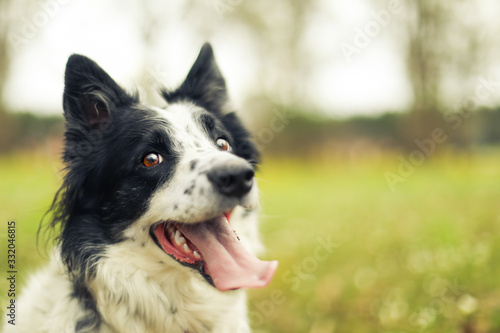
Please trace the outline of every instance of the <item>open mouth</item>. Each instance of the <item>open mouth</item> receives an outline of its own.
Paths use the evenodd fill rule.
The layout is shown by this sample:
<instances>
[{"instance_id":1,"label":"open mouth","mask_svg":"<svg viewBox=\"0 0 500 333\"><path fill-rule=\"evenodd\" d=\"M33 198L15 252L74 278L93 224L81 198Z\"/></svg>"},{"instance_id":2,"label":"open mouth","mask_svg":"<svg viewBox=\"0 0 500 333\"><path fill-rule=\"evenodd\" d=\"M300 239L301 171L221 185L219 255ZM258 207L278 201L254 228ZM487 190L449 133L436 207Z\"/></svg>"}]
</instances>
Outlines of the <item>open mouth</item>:
<instances>
[{"instance_id":1,"label":"open mouth","mask_svg":"<svg viewBox=\"0 0 500 333\"><path fill-rule=\"evenodd\" d=\"M211 284L221 291L243 288L256 288L263 287L269 284L277 268L277 261L266 262L260 260L245 249L229 223L230 213L226 213L211 220L195 223L163 222L152 227L151 233L153 238L163 251L180 263L196 270Z\"/></svg>"}]
</instances>

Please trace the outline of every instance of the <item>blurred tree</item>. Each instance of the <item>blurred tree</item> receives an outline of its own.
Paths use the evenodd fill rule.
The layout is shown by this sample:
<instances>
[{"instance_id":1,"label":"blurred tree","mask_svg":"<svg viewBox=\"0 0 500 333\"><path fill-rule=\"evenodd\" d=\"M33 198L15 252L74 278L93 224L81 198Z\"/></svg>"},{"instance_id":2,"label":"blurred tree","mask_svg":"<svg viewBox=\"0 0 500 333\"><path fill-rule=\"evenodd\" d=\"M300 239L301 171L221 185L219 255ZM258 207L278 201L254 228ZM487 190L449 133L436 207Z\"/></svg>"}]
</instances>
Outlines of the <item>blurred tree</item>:
<instances>
[{"instance_id":1,"label":"blurred tree","mask_svg":"<svg viewBox=\"0 0 500 333\"><path fill-rule=\"evenodd\" d=\"M0 0L0 121L5 113L5 108L3 96L5 83L7 78L10 63L11 53L9 49L8 40L8 32L12 25L12 0Z\"/></svg>"},{"instance_id":2,"label":"blurred tree","mask_svg":"<svg viewBox=\"0 0 500 333\"><path fill-rule=\"evenodd\" d=\"M480 22L481 18L477 16L471 17L468 13L477 12L479 4L476 0L449 1L437 0L414 0L405 3L406 11L404 29L397 31L403 34L404 45L408 77L413 91L413 102L408 116L403 123L402 130L405 134L408 144L412 144L414 139L427 137L434 128L442 126L442 117L441 113L457 107L462 101L463 96L474 92L470 87L471 78L478 72L479 57L481 50ZM467 132L462 128L461 133Z\"/></svg>"},{"instance_id":3,"label":"blurred tree","mask_svg":"<svg viewBox=\"0 0 500 333\"><path fill-rule=\"evenodd\" d=\"M227 14L227 21L231 24L242 24L246 26L258 42L258 51L266 70L260 72L261 76L259 80L264 91L258 93L279 98L278 103L285 103L296 106L301 103L305 78L307 74L307 60L304 56L303 40L309 17L317 8L315 7L316 1L288 0L279 0L271 2L261 1L246 2Z\"/></svg>"},{"instance_id":4,"label":"blurred tree","mask_svg":"<svg viewBox=\"0 0 500 333\"><path fill-rule=\"evenodd\" d=\"M7 112L4 98L5 84L7 80L11 61L11 49L8 40L8 33L12 27L13 23L12 6L14 0L0 0L0 151L5 150L12 137L11 124L11 120Z\"/></svg>"},{"instance_id":5,"label":"blurred tree","mask_svg":"<svg viewBox=\"0 0 500 333\"><path fill-rule=\"evenodd\" d=\"M159 41L160 32L164 29L165 17L167 17L167 13L165 13L165 6L159 6L157 1L145 0L145 1L136 2L139 7L135 14L138 19L140 32L143 45L143 68L140 80L142 89L141 94L142 99L147 103L156 104L161 103L161 100L156 90L159 86L158 77L157 78L158 73L152 73L151 68L153 64L152 54L154 54L154 48Z\"/></svg>"},{"instance_id":6,"label":"blurred tree","mask_svg":"<svg viewBox=\"0 0 500 333\"><path fill-rule=\"evenodd\" d=\"M25 124L20 124L21 118L14 116L8 112L8 108L5 102L5 86L10 73L10 69L11 63L19 47L16 43L16 38L23 38L18 33L25 21L21 20L22 13L31 8L36 3L25 0L0 0L0 152L10 149L19 134L20 128Z\"/></svg>"},{"instance_id":7,"label":"blurred tree","mask_svg":"<svg viewBox=\"0 0 500 333\"><path fill-rule=\"evenodd\" d=\"M256 118L262 117L261 121L267 120L270 115L269 111L276 107L281 108L284 104L288 108L307 107L304 95L304 88L307 84L312 59L307 55L304 47L305 31L312 18L312 14L320 10L321 1L317 0L304 1L300 0L277 0L273 1L257 0L253 1L233 0L217 0L209 1L203 4L194 0L188 0L186 4L186 17L197 29L200 35L208 39L220 31L243 31L242 35L246 42L250 44L258 59L258 64L262 67L255 71L254 75L257 85L250 87L245 107L252 116L254 122Z\"/></svg>"}]
</instances>

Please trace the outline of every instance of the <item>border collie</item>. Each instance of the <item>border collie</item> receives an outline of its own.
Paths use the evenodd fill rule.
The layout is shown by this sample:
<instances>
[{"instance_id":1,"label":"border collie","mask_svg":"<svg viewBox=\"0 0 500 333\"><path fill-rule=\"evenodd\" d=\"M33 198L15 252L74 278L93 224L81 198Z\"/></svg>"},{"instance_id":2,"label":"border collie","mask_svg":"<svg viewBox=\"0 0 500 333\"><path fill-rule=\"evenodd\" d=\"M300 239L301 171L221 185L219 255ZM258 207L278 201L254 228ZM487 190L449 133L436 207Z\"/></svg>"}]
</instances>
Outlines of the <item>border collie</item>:
<instances>
[{"instance_id":1,"label":"border collie","mask_svg":"<svg viewBox=\"0 0 500 333\"><path fill-rule=\"evenodd\" d=\"M216 64L211 46L205 43L183 83L175 90L160 90L167 107L161 108L141 104L136 94L129 94L93 61L81 55L72 55L67 62L63 103L66 126L63 158L66 165L65 178L51 208L53 219L51 226L60 232L50 264L32 278L19 301L18 321L16 326L6 325L6 332L166 332L171 333L232 332L249 332L244 288L266 287L275 273L277 261L265 262L255 258L260 249L256 222L258 191L253 175L258 161L258 152L248 133L229 106L225 82Z\"/></svg>"}]
</instances>

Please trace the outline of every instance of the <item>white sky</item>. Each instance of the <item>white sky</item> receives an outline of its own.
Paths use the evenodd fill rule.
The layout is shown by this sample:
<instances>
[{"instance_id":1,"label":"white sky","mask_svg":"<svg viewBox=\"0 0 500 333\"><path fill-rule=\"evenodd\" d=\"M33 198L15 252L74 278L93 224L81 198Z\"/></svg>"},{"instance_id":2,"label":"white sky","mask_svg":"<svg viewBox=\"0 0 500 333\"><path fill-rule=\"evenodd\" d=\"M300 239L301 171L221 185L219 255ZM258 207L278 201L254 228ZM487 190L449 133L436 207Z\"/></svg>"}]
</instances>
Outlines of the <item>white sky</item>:
<instances>
[{"instance_id":1,"label":"white sky","mask_svg":"<svg viewBox=\"0 0 500 333\"><path fill-rule=\"evenodd\" d=\"M30 110L41 113L61 114L64 68L67 57L73 53L81 53L95 60L119 83L127 88L149 86L151 82L140 82L139 78L145 58L140 36L134 23L134 7L124 0L122 7L117 8L117 1L88 0L84 1L64 0L59 6L56 0L45 0L56 8L48 21L41 25L26 43L16 50L6 93L7 102L14 110ZM405 109L411 101L411 93L406 78L403 60L391 41L388 29L398 29L397 16L362 48L347 61L339 47L344 43L353 44L357 28L362 28L374 18L370 16L374 9L368 6L368 0L323 0L324 9L310 22L307 31L306 46L317 65L309 73L311 79L304 91L308 98L308 102L334 116L343 116L355 114L375 114L384 111ZM162 4L169 7L169 15L165 19L165 32L157 51L147 56L148 70L165 86L173 86L181 82L195 58L204 40L179 13L180 0L162 0ZM236 105L241 105L248 91L248 87L257 84L253 73L262 67L243 30L236 28L230 31L220 31L210 38L220 67L227 80L231 95ZM21 20L33 22L34 16L42 10L40 5L23 16ZM214 0L236 5L242 1ZM22 35L20 28L15 33Z\"/></svg>"}]
</instances>

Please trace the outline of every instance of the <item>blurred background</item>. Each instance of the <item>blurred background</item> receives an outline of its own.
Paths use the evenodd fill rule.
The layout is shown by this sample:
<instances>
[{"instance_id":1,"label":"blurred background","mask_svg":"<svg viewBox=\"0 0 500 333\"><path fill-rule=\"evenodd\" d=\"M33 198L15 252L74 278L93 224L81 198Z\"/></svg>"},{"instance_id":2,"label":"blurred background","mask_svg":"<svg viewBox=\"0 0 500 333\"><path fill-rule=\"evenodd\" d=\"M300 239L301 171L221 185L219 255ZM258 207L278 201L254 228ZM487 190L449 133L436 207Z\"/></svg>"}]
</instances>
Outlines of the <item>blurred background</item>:
<instances>
[{"instance_id":1,"label":"blurred background","mask_svg":"<svg viewBox=\"0 0 500 333\"><path fill-rule=\"evenodd\" d=\"M60 159L63 132L62 111L63 72L68 55L81 52L96 61L128 90L138 90L144 102L162 106L156 92L159 86L174 87L182 81L204 41L211 41L236 109L254 134L264 158L258 175L262 198L262 232L268 259L278 259L281 265L270 287L250 292L250 316L255 332L390 332L461 332L465 333L500 332L499 250L500 208L500 39L500 3L495 0L307 0L206 0L85 1L69 0L0 0L0 215L2 244L6 244L7 222L15 219L18 229L18 286L20 293L28 275L44 264L45 245L36 246L36 230L63 177ZM1 278L0 301L5 305L7 281Z\"/></svg>"}]
</instances>

